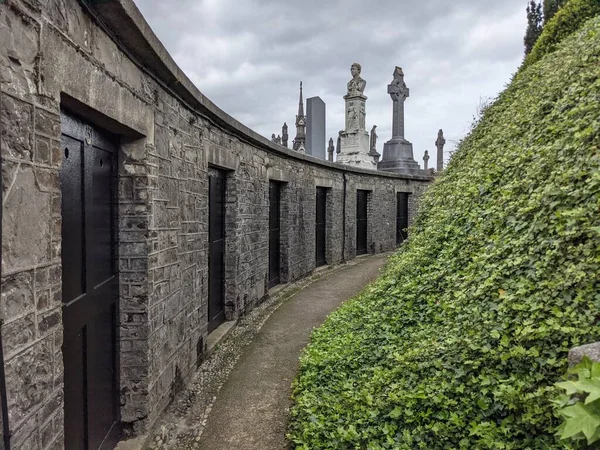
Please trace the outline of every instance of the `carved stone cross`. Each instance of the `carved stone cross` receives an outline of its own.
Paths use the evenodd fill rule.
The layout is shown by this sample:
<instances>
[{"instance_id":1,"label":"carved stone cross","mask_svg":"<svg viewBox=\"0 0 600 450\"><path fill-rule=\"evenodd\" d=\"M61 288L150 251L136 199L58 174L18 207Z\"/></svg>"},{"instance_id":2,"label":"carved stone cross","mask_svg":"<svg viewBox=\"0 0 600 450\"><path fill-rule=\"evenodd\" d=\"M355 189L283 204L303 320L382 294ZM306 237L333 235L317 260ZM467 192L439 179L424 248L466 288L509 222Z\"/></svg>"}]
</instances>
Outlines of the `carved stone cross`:
<instances>
[{"instance_id":1,"label":"carved stone cross","mask_svg":"<svg viewBox=\"0 0 600 450\"><path fill-rule=\"evenodd\" d=\"M391 97L393 102L393 116L392 139L404 139L404 102L409 96L409 90L404 81L404 75L402 70L400 67L396 66L393 74L394 78L388 86L388 93Z\"/></svg>"},{"instance_id":2,"label":"carved stone cross","mask_svg":"<svg viewBox=\"0 0 600 450\"><path fill-rule=\"evenodd\" d=\"M438 136L436 141L435 144L437 148L437 165L436 170L440 173L443 169L443 152L446 141L444 137L443 131L441 128L438 132Z\"/></svg>"}]
</instances>

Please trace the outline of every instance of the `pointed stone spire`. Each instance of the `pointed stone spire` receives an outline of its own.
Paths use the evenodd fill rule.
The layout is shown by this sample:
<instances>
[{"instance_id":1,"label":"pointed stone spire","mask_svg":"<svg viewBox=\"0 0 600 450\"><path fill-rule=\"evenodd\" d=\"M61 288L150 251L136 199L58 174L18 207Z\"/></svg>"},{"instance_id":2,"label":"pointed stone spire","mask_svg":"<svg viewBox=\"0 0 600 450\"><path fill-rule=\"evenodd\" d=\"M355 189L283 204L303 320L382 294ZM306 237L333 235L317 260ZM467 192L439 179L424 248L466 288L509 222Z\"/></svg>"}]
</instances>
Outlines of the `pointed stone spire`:
<instances>
[{"instance_id":1,"label":"pointed stone spire","mask_svg":"<svg viewBox=\"0 0 600 450\"><path fill-rule=\"evenodd\" d=\"M302 87L302 82L300 82L300 90L299 99L298 114L296 117L296 136L294 140L293 149L297 151L301 148L299 147L305 148L306 134L306 118L304 114L303 96Z\"/></svg>"},{"instance_id":2,"label":"pointed stone spire","mask_svg":"<svg viewBox=\"0 0 600 450\"><path fill-rule=\"evenodd\" d=\"M299 103L298 112L298 116L304 116L303 94L302 82L301 80L300 85Z\"/></svg>"}]
</instances>

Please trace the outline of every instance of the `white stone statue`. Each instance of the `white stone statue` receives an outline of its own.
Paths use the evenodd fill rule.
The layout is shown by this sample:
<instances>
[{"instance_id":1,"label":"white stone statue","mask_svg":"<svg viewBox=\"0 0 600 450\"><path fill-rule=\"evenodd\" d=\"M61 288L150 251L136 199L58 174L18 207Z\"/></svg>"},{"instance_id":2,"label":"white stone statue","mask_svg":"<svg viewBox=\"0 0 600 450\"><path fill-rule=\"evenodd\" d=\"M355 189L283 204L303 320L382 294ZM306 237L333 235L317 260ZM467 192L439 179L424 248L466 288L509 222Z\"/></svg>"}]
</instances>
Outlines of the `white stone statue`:
<instances>
[{"instance_id":1,"label":"white stone statue","mask_svg":"<svg viewBox=\"0 0 600 450\"><path fill-rule=\"evenodd\" d=\"M349 97L362 96L367 82L360 77L361 71L361 65L358 63L353 63L351 67L351 73L353 78L347 83L347 96Z\"/></svg>"}]
</instances>

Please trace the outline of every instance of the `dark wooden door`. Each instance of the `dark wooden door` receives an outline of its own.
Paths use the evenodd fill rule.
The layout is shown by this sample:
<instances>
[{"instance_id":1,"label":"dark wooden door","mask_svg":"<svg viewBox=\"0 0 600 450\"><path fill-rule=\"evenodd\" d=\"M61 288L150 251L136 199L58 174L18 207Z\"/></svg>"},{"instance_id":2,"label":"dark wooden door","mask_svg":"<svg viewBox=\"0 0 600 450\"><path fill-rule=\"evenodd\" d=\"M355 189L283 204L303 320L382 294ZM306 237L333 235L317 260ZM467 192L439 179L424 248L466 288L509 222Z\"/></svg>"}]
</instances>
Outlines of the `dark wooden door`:
<instances>
[{"instance_id":1,"label":"dark wooden door","mask_svg":"<svg viewBox=\"0 0 600 450\"><path fill-rule=\"evenodd\" d=\"M212 331L225 320L224 307L224 274L225 236L225 195L226 181L224 172L219 172L209 176L209 280L208 333Z\"/></svg>"},{"instance_id":2,"label":"dark wooden door","mask_svg":"<svg viewBox=\"0 0 600 450\"><path fill-rule=\"evenodd\" d=\"M60 174L62 197L62 269L63 331L65 446L68 450L113 449L120 436L118 392L117 341L118 307L118 278L116 272L115 229L116 212L114 207L116 172L116 150L113 140L88 124L62 113L62 163Z\"/></svg>"},{"instance_id":3,"label":"dark wooden door","mask_svg":"<svg viewBox=\"0 0 600 450\"><path fill-rule=\"evenodd\" d=\"M315 229L316 239L316 266L318 267L326 264L326 198L327 192L326 188L321 187L317 187L316 196L316 225Z\"/></svg>"},{"instance_id":4,"label":"dark wooden door","mask_svg":"<svg viewBox=\"0 0 600 450\"><path fill-rule=\"evenodd\" d=\"M397 202L396 233L396 244L399 245L407 239L408 217L408 199L409 193L403 193L399 192L397 195Z\"/></svg>"},{"instance_id":5,"label":"dark wooden door","mask_svg":"<svg viewBox=\"0 0 600 450\"><path fill-rule=\"evenodd\" d=\"M281 187L280 183L274 181L270 181L269 186L269 289L280 283L280 215L281 207L280 203L281 197Z\"/></svg>"},{"instance_id":6,"label":"dark wooden door","mask_svg":"<svg viewBox=\"0 0 600 450\"><path fill-rule=\"evenodd\" d=\"M368 192L364 190L357 190L357 196L356 227L356 240L357 238L356 251L357 255L367 254L367 196Z\"/></svg>"}]
</instances>

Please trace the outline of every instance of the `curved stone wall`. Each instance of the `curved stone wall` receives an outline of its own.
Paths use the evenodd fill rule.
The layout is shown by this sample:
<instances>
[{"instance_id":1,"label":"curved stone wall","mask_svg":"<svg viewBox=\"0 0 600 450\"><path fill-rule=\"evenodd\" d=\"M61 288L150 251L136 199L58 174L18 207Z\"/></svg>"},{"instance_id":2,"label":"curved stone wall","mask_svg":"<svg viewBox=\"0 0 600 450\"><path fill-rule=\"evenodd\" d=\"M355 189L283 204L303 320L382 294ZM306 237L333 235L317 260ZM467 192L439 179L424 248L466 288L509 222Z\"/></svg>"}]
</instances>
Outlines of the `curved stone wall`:
<instances>
[{"instance_id":1,"label":"curved stone wall","mask_svg":"<svg viewBox=\"0 0 600 450\"><path fill-rule=\"evenodd\" d=\"M356 257L356 191L368 190L367 248L371 254L395 249L397 192L409 192L409 221L414 214L417 199L431 179L426 177L393 175L344 167L290 151L253 132L211 103L178 68L130 0L81 3L75 0L7 0L0 4L0 108L3 202L2 233L2 341L4 349L9 420L13 449L63 448L63 352L61 233L62 225L60 171L64 148L60 138L65 116L74 116L91 128L113 138L119 149L115 199L118 219L115 225L118 238L119 316L120 415L125 431L138 434L150 427L170 400L176 387L187 379L204 353L207 334L208 275L208 185L210 173L221 170L226 178L224 288L227 320L235 320L260 302L268 293L269 217L269 182L278 181L281 187L281 282L293 282L315 270L315 219L317 186L327 188L326 263L335 264Z\"/></svg>"}]
</instances>

